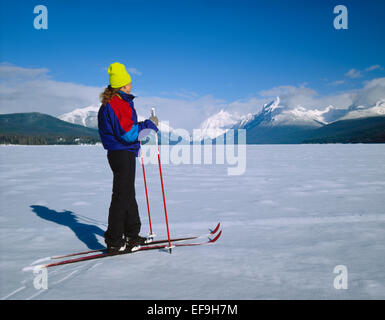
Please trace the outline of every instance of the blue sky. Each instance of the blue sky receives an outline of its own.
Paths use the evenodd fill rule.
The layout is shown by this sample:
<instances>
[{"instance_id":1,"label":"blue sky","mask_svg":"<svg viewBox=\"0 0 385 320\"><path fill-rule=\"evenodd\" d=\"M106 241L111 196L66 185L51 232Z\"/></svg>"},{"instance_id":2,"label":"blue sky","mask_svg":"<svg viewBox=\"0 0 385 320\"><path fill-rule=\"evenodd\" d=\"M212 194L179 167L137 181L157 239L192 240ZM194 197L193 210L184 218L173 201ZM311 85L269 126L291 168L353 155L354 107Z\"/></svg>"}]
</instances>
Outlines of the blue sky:
<instances>
[{"instance_id":1,"label":"blue sky","mask_svg":"<svg viewBox=\"0 0 385 320\"><path fill-rule=\"evenodd\" d=\"M116 1L9 1L1 0L1 62L24 68L47 68L47 76L56 81L73 83L93 87L101 87L107 84L108 76L106 70L109 64L116 61L124 63L132 72L134 92L140 95L164 97L183 96L187 99L209 95L227 102L258 96L262 92L278 86L310 87L322 96L362 87L363 82L378 77L384 77L385 55L385 1L378 0L360 1L298 1L294 0L234 1L183 1L154 0ZM48 7L48 30L34 30L33 25L33 7L39 3ZM348 9L348 30L335 30L333 26L333 7L343 3ZM364 70L374 66L373 70Z\"/></svg>"}]
</instances>

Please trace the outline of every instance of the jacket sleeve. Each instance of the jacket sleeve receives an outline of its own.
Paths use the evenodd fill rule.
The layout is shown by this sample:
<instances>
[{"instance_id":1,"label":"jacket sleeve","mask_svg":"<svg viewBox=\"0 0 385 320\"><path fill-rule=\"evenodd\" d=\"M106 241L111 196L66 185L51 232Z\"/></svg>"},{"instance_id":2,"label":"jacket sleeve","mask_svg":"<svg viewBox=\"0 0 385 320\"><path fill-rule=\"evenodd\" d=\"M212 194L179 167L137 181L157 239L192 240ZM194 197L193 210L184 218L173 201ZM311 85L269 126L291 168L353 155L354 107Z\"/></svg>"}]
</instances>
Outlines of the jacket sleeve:
<instances>
[{"instance_id":1,"label":"jacket sleeve","mask_svg":"<svg viewBox=\"0 0 385 320\"><path fill-rule=\"evenodd\" d=\"M145 129L151 129L155 131L156 132L160 131L159 130L157 127L151 120L147 119L142 122L138 122L139 132Z\"/></svg>"}]
</instances>

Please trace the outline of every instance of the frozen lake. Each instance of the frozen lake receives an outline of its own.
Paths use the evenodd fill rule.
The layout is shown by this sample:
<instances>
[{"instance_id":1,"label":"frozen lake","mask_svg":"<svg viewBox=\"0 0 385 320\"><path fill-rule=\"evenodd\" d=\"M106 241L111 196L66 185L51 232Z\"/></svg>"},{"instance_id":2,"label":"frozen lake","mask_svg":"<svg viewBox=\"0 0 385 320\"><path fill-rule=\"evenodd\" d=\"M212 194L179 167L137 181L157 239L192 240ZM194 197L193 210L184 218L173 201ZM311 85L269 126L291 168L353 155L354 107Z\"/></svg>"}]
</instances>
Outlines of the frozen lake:
<instances>
[{"instance_id":1,"label":"frozen lake","mask_svg":"<svg viewBox=\"0 0 385 320\"><path fill-rule=\"evenodd\" d=\"M112 174L107 162L105 150L100 146L0 146L0 298L5 299L385 299L385 145L360 145L267 145L247 146L245 174L229 177L226 164L197 165L189 164L177 165L170 163L162 166L171 236L200 234L221 221L223 234L216 244L207 246L178 248L170 255L161 251L142 252L52 268L48 270L48 289L35 289L33 282L36 276L33 272L22 270L41 258L104 246L102 235L106 225L112 186ZM146 164L146 172L154 231L163 239L166 234L159 173L156 164ZM137 161L136 193L142 221L142 236L149 232L141 163ZM333 284L337 274L332 271L339 265L346 266L348 289L336 289Z\"/></svg>"}]
</instances>

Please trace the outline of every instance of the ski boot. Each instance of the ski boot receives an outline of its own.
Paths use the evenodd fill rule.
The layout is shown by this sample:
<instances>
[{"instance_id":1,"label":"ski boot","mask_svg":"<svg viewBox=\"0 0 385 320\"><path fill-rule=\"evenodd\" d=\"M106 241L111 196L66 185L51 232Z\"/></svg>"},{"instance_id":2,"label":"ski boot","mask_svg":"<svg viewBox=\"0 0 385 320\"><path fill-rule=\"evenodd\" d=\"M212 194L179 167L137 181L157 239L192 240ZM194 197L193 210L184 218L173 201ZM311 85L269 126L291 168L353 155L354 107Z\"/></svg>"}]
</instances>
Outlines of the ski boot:
<instances>
[{"instance_id":1,"label":"ski boot","mask_svg":"<svg viewBox=\"0 0 385 320\"><path fill-rule=\"evenodd\" d=\"M134 237L130 237L126 236L125 238L126 250L132 251L131 250L132 248L143 245L147 243L147 238L146 238L138 235Z\"/></svg>"},{"instance_id":2,"label":"ski boot","mask_svg":"<svg viewBox=\"0 0 385 320\"><path fill-rule=\"evenodd\" d=\"M112 254L118 253L122 253L126 251L127 249L127 245L125 241L122 245L112 245L108 243L107 244L107 253L114 253Z\"/></svg>"}]
</instances>

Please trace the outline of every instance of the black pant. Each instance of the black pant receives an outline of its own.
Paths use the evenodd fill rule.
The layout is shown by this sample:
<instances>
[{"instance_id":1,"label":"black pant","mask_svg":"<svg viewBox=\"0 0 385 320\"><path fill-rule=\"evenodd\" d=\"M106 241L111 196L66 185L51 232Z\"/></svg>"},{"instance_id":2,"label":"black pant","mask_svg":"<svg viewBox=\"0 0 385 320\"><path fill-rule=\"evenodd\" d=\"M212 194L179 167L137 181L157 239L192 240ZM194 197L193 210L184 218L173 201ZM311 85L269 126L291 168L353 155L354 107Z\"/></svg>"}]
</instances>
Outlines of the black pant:
<instances>
[{"instance_id":1,"label":"black pant","mask_svg":"<svg viewBox=\"0 0 385 320\"><path fill-rule=\"evenodd\" d=\"M133 237L137 236L139 233L141 225L135 194L136 155L132 152L124 150L108 151L108 161L113 173L113 189L112 198L109 210L108 224L108 228L105 234L105 240L108 245L117 246L123 245L124 241L121 236Z\"/></svg>"}]
</instances>

